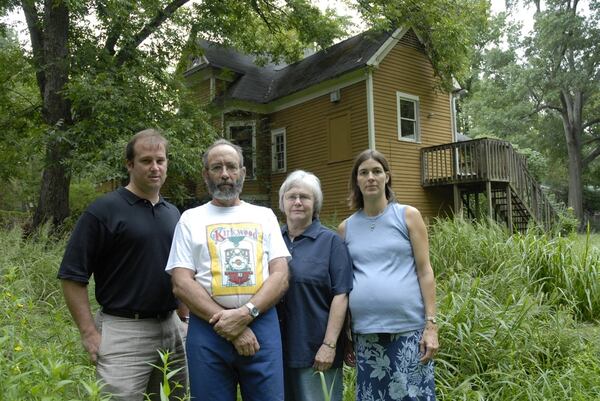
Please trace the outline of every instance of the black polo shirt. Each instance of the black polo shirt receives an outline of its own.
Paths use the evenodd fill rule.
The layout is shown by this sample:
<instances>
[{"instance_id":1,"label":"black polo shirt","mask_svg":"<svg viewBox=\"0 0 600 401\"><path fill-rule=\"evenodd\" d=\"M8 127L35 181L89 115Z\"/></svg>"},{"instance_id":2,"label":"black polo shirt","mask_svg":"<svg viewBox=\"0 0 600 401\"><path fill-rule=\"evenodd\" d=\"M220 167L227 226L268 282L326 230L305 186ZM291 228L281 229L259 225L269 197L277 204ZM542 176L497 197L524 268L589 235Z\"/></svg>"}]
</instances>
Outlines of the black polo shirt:
<instances>
[{"instance_id":1,"label":"black polo shirt","mask_svg":"<svg viewBox=\"0 0 600 401\"><path fill-rule=\"evenodd\" d=\"M161 197L158 203L153 206L149 201L138 197L125 188L120 188L93 202L79 219L68 243L57 277L87 284L91 275L94 275L96 299L102 307L110 309L136 311L168 311L176 308L176 301L172 293L170 277L164 270L168 258L174 230L180 216L178 209Z\"/></svg>"}]
</instances>

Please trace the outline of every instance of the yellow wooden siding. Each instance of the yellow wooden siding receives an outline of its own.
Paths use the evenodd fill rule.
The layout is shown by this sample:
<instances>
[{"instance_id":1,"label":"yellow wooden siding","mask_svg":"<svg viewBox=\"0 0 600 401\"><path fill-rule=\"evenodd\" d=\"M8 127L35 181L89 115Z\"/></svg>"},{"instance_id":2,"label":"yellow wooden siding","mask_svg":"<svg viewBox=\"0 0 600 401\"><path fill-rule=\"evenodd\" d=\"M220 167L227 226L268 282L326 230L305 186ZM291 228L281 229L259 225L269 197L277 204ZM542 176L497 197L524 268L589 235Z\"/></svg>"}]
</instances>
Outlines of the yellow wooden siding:
<instances>
[{"instance_id":1,"label":"yellow wooden siding","mask_svg":"<svg viewBox=\"0 0 600 401\"><path fill-rule=\"evenodd\" d=\"M453 196L446 190L424 190L421 186L420 148L452 141L451 111L449 94L435 89L435 79L430 61L415 45L399 43L392 49L373 73L376 148L387 156L390 161L393 174L393 186L399 201L419 208L426 220L446 212ZM289 172L299 169L314 172L321 180L324 196L322 219L339 221L353 212L347 207L348 182L353 158L334 162L329 161L328 132L329 119L334 116L348 113L350 117L350 128L352 157L368 147L368 128L366 82L362 81L341 90L340 102L331 102L328 94L265 116L254 115L256 125L258 179L246 181L242 197L268 196L273 210L278 211L278 193L279 187ZM397 140L397 91L419 97L420 143ZM271 173L271 130L280 128L286 129L286 151L287 171L283 173ZM210 85L208 80L197 84L197 93L210 97ZM205 194L203 183L196 194L200 199ZM221 83L217 82L218 91Z\"/></svg>"},{"instance_id":2,"label":"yellow wooden siding","mask_svg":"<svg viewBox=\"0 0 600 401\"><path fill-rule=\"evenodd\" d=\"M352 164L352 157L342 161L330 162L327 136L329 117L349 112L353 156L368 147L367 115L366 110L366 85L364 81L341 89L341 100L336 103L331 103L328 94L295 106L271 114L271 129L286 128L287 173L273 173L272 180L271 202L274 210L278 210L278 189L289 172L300 169L312 172L320 178L324 196L323 206L321 215L322 219L327 220L333 218L339 219L347 217L351 212L347 206L346 201L348 190L348 180Z\"/></svg>"},{"instance_id":3,"label":"yellow wooden siding","mask_svg":"<svg viewBox=\"0 0 600 401\"><path fill-rule=\"evenodd\" d=\"M210 79L206 79L196 83L192 86L192 90L195 95L195 97L198 101L200 106L206 105L211 101L210 94Z\"/></svg>"},{"instance_id":4,"label":"yellow wooden siding","mask_svg":"<svg viewBox=\"0 0 600 401\"><path fill-rule=\"evenodd\" d=\"M421 185L421 172L420 151L422 147L451 142L452 138L451 112L449 94L434 88L436 83L431 63L425 54L412 47L399 43L385 58L380 65L373 73L373 80L376 148L384 154L390 162L392 171L393 188L399 201L417 207L426 219L438 215L446 200L443 195L425 191ZM420 143L398 140L397 91L419 97Z\"/></svg>"}]
</instances>

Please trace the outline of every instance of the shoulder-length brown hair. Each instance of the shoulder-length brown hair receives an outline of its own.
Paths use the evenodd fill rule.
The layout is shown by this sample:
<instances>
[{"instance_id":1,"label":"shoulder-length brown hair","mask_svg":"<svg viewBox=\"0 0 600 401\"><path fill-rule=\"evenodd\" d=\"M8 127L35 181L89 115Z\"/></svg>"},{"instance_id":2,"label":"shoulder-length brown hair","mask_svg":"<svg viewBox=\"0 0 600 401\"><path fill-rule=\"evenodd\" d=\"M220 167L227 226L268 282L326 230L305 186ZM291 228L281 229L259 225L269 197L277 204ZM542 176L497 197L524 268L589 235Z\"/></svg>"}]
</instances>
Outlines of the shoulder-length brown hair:
<instances>
[{"instance_id":1,"label":"shoulder-length brown hair","mask_svg":"<svg viewBox=\"0 0 600 401\"><path fill-rule=\"evenodd\" d=\"M357 183L358 170L360 165L367 160L372 159L381 164L384 171L390 176L385 186L385 195L388 202L395 202L395 195L392 189L392 177L389 163L383 154L375 150L367 149L358 154L354 162L349 183L349 192L348 203L351 209L362 209L364 206L364 201L362 193Z\"/></svg>"}]
</instances>

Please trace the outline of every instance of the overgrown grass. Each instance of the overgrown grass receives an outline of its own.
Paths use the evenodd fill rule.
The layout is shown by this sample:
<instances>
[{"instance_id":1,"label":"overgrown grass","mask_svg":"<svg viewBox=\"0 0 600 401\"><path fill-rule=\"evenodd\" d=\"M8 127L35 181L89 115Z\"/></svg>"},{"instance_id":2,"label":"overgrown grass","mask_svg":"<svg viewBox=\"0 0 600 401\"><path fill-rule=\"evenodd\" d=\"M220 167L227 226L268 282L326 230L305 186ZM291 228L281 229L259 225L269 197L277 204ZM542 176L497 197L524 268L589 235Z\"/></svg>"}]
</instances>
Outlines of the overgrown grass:
<instances>
[{"instance_id":1,"label":"overgrown grass","mask_svg":"<svg viewBox=\"0 0 600 401\"><path fill-rule=\"evenodd\" d=\"M600 306L600 249L594 245L594 236L587 243L579 237L556 237L534 230L522 235L511 235L494 225L479 224L471 225L461 221L439 221L431 229L431 257L437 279L441 350L436 360L437 395L440 400L485 400L489 401L538 400L596 400L600 391L600 332L597 322ZM0 232L0 400L100 400L93 369L81 347L79 336L64 305L56 276L65 241L50 239L43 230L36 238L24 242L18 230ZM355 371L345 367L345 401L353 400Z\"/></svg>"},{"instance_id":2,"label":"overgrown grass","mask_svg":"<svg viewBox=\"0 0 600 401\"><path fill-rule=\"evenodd\" d=\"M494 225L478 224L472 225L462 221L440 221L433 228L431 234L431 249L432 263L437 274L439 307L441 318L440 336L442 347L437 360L438 398L448 400L594 400L600 393L600 358L597 337L599 332L595 323L600 309L600 292L598 270L600 266L600 252L596 249L574 247L574 238L553 237L543 232L532 230L524 234L511 235Z\"/></svg>"},{"instance_id":3,"label":"overgrown grass","mask_svg":"<svg viewBox=\"0 0 600 401\"><path fill-rule=\"evenodd\" d=\"M94 371L83 353L78 334L65 307L56 276L57 268L64 249L64 241L51 238L47 235L47 230L41 230L35 238L23 240L21 230L0 231L0 400L100 400L100 389L95 379Z\"/></svg>"}]
</instances>

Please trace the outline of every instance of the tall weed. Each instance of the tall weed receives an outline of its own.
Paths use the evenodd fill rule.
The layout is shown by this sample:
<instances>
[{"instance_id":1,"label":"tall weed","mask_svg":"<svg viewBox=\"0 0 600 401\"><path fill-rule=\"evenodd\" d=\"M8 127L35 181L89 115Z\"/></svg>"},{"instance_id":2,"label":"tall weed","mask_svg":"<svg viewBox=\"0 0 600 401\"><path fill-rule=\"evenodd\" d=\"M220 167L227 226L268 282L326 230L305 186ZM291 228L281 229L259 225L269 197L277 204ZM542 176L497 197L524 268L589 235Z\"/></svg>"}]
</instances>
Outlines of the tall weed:
<instances>
[{"instance_id":1,"label":"tall weed","mask_svg":"<svg viewBox=\"0 0 600 401\"><path fill-rule=\"evenodd\" d=\"M597 284L598 254L594 251L583 253L574 251L572 238L556 237L532 229L526 233L512 235L491 223L470 224L458 221L438 221L431 229L431 256L438 283L438 301L441 318L440 333L441 350L437 359L437 387L439 399L448 400L540 400L595 399L600 382L598 375L585 374L581 362L588 360L593 370L600 361L598 342L586 335L592 326L597 334L597 327L581 322L595 319L593 311L598 309L599 288Z\"/></svg>"},{"instance_id":2,"label":"tall weed","mask_svg":"<svg viewBox=\"0 0 600 401\"><path fill-rule=\"evenodd\" d=\"M511 234L494 224L439 220L430 229L431 258L437 281L441 349L436 359L436 379L438 400L474 400L497 401L530 400L596 400L600 391L600 330L597 323L600 300L599 275L600 257L598 248L569 236L556 236L533 229L523 234ZM81 347L79 336L64 305L56 274L66 241L50 237L44 229L31 239L23 240L21 231L0 231L0 400L100 400L100 388L95 379L94 371ZM344 367L344 401L353 400L356 370Z\"/></svg>"},{"instance_id":3,"label":"tall weed","mask_svg":"<svg viewBox=\"0 0 600 401\"><path fill-rule=\"evenodd\" d=\"M94 371L82 353L78 333L71 321L63 302L56 274L66 241L48 236L48 229L41 229L32 239L24 240L21 230L1 231L0 250L0 398L7 401L20 400L101 400L100 388L95 379Z\"/></svg>"}]
</instances>

